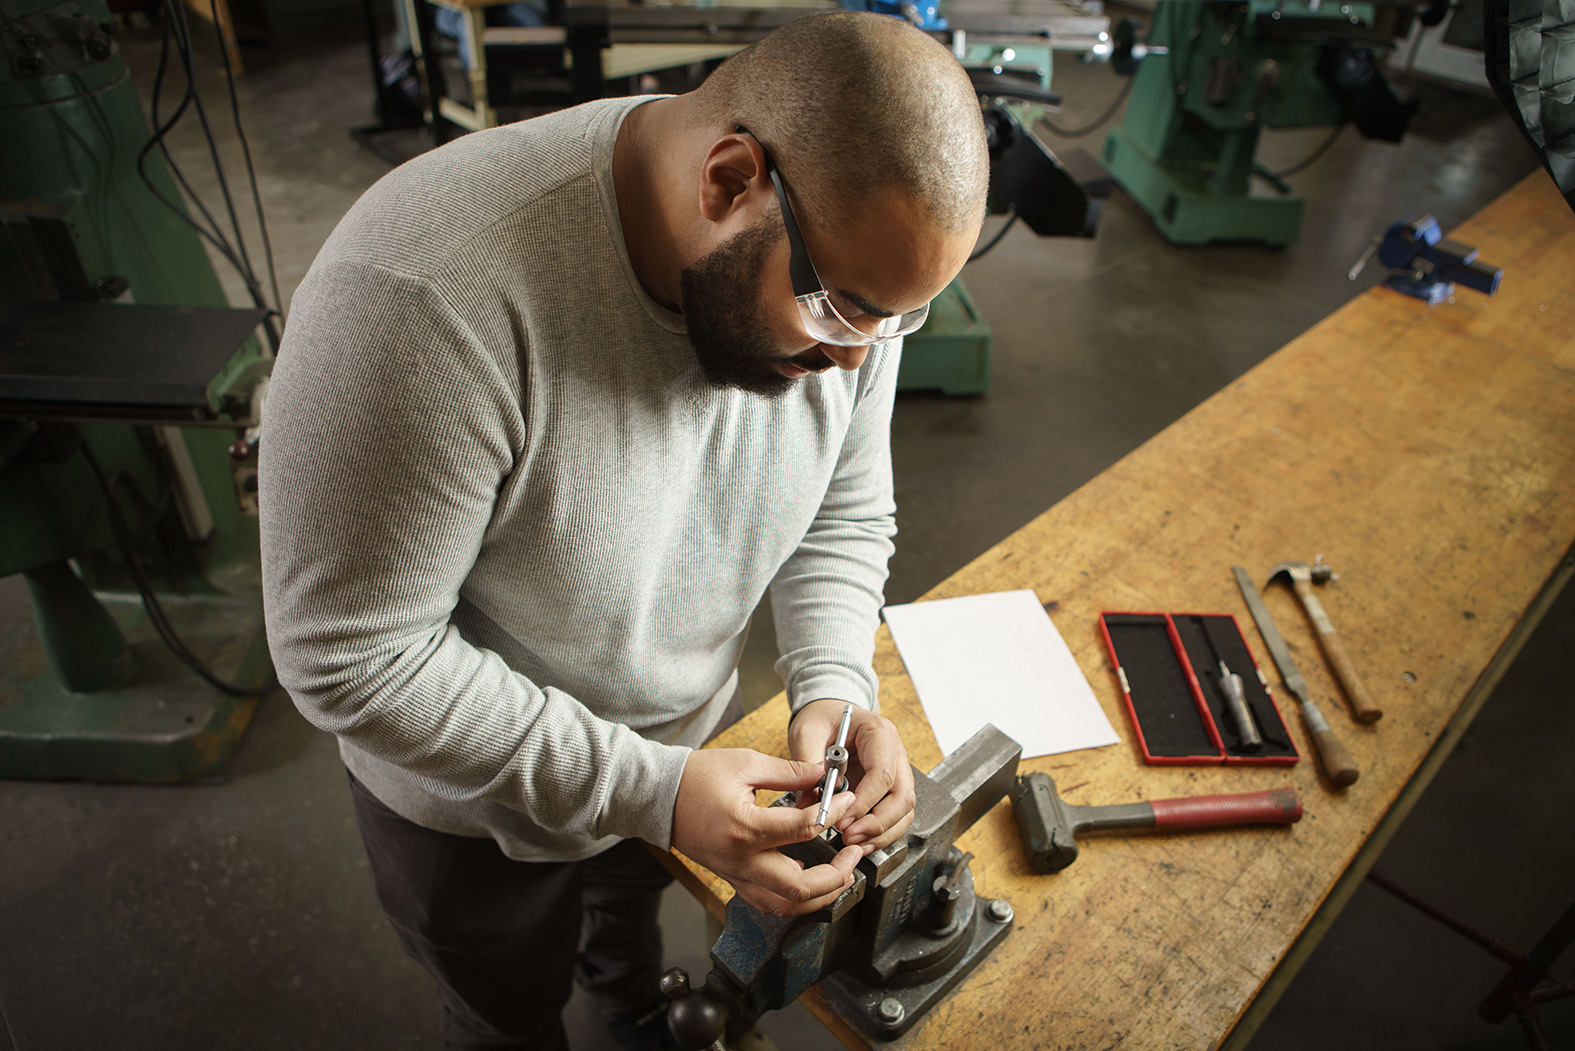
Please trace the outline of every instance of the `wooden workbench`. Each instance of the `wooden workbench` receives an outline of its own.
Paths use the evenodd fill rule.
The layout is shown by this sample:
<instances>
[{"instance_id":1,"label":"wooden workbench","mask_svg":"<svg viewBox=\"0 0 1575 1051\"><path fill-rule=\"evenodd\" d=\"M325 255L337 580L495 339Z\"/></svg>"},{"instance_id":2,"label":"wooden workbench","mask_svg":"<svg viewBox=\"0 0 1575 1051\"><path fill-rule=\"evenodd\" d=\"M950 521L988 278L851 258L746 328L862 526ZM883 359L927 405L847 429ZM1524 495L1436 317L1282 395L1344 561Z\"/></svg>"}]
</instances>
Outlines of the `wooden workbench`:
<instances>
[{"instance_id":1,"label":"wooden workbench","mask_svg":"<svg viewBox=\"0 0 1575 1051\"><path fill-rule=\"evenodd\" d=\"M1476 711L1545 602L1570 573L1575 507L1575 217L1540 170L1452 234L1505 271L1495 298L1465 292L1435 308L1380 287L1366 292L927 594L929 599L1027 587L1036 590L1124 741L1121 745L1026 761L1022 768L1050 771L1071 803L1094 803L1295 786L1306 804L1303 821L1288 828L1089 838L1073 867L1048 877L1029 870L1007 802L999 805L963 839L981 893L1013 902L1017 927L989 959L895 1045L904 1048L1203 1048L1244 1043ZM1342 575L1321 594L1385 718L1373 728L1348 719L1309 626L1286 588L1265 595L1315 696L1362 770L1359 782L1342 792L1326 786L1290 699L1280 701L1305 758L1293 768L1162 767L1142 763L1096 623L1100 610L1219 610L1236 614L1266 675L1280 682L1234 585L1229 566L1240 562L1262 581L1275 563L1324 553ZM883 711L899 725L915 766L927 770L942 758L886 628L876 642ZM785 755L786 702L780 695L713 742ZM684 880L717 917L732 889L693 865ZM852 1048L863 1045L810 990L804 1002Z\"/></svg>"}]
</instances>

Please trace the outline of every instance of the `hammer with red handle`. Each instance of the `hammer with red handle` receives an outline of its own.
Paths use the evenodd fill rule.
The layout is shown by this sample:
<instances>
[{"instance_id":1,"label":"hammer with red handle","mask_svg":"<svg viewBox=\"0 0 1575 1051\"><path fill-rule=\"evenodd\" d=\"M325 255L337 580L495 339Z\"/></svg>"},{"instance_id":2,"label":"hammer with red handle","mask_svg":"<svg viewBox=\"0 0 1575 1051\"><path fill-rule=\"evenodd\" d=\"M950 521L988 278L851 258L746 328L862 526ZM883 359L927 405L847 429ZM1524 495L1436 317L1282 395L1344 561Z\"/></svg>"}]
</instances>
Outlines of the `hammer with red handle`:
<instances>
[{"instance_id":1,"label":"hammer with red handle","mask_svg":"<svg viewBox=\"0 0 1575 1051\"><path fill-rule=\"evenodd\" d=\"M1179 829L1262 824L1292 824L1302 817L1302 803L1293 788L1283 788L1254 793L1189 797L1104 806L1083 806L1064 803L1047 773L1034 772L1017 777L1011 794L1017 821L1032 867L1040 873L1055 873L1071 865L1078 855L1077 833L1121 829Z\"/></svg>"}]
</instances>

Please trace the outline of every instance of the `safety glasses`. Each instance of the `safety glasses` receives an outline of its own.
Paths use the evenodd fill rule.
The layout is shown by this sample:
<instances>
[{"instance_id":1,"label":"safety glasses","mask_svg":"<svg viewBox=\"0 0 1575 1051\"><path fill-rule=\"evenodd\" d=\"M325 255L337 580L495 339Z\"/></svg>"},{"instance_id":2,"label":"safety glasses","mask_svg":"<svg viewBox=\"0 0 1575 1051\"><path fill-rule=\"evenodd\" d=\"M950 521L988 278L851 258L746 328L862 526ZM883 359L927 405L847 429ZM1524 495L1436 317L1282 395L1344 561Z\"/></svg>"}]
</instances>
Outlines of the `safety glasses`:
<instances>
[{"instance_id":1,"label":"safety glasses","mask_svg":"<svg viewBox=\"0 0 1575 1051\"><path fill-rule=\"evenodd\" d=\"M806 333L819 342L833 345L854 347L897 338L912 333L921 327L928 316L930 303L899 315L846 314L838 310L810 258L791 207L781 175L765 146L760 144L779 201L790 249L789 269L791 282L802 323ZM739 124L736 131L755 137L747 128Z\"/></svg>"}]
</instances>

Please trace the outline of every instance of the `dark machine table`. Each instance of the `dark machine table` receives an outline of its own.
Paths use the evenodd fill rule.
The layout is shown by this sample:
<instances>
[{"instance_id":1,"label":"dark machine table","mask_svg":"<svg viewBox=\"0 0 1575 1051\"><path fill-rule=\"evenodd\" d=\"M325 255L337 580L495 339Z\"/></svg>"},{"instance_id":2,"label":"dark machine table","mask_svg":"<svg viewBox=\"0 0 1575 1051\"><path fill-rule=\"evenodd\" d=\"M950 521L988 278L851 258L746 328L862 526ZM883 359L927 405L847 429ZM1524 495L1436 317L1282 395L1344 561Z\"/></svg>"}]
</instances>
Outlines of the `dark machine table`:
<instances>
[{"instance_id":1,"label":"dark machine table","mask_svg":"<svg viewBox=\"0 0 1575 1051\"><path fill-rule=\"evenodd\" d=\"M215 399L226 383L225 366L267 314L260 309L40 301L0 300L0 415L100 417L135 415L143 422L164 418L187 423L218 408Z\"/></svg>"}]
</instances>

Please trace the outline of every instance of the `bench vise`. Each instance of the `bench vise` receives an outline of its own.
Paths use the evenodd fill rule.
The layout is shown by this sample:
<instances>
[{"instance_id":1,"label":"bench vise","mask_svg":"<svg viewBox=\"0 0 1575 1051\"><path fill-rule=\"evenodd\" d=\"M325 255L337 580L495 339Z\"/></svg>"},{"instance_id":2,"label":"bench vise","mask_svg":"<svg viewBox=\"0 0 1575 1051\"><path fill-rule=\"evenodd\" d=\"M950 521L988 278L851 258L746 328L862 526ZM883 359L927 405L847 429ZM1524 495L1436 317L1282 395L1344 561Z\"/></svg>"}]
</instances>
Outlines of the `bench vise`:
<instances>
[{"instance_id":1,"label":"bench vise","mask_svg":"<svg viewBox=\"0 0 1575 1051\"><path fill-rule=\"evenodd\" d=\"M1347 276L1353 282L1375 254L1381 263L1392 271L1385 282L1390 288L1434 304L1452 296L1455 282L1490 296L1496 292L1502 275L1501 269L1478 259L1478 248L1443 238L1440 222L1431 214L1423 214L1392 224L1384 233L1374 238Z\"/></svg>"},{"instance_id":2,"label":"bench vise","mask_svg":"<svg viewBox=\"0 0 1575 1051\"><path fill-rule=\"evenodd\" d=\"M1014 783L1022 746L989 724L927 774L915 770L915 818L904 838L863 858L856 868L853 883L832 905L804 917L784 918L760 912L737 895L728 903L724 927L710 954L713 966L703 986L693 989L686 971L673 967L662 977L662 990L672 999L667 1022L674 1039L685 1048L722 1048L768 1010L780 1010L817 982L827 1003L869 1042L900 1036L978 964L1012 927L1013 912L1007 901L976 896L968 855L955 848L954 841L1007 794ZM840 836L831 828L820 837L780 849L807 866L826 862L841 848ZM791 793L774 805L796 805Z\"/></svg>"}]
</instances>

